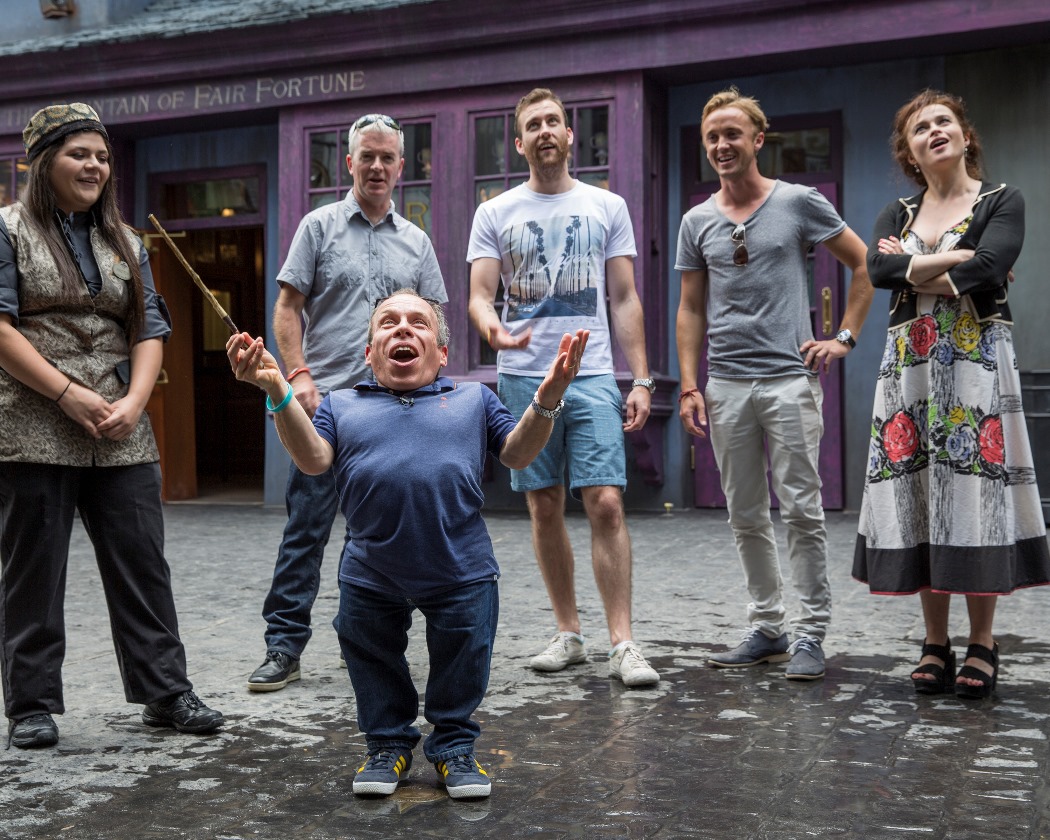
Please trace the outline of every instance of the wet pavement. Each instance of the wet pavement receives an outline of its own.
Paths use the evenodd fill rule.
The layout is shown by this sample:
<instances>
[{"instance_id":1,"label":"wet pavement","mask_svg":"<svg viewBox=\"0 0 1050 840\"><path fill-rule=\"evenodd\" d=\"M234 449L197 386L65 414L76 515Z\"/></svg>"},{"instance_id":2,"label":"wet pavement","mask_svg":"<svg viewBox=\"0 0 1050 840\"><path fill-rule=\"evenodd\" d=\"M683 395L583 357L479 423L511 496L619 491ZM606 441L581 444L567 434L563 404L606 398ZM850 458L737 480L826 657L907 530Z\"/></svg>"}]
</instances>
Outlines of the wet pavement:
<instances>
[{"instance_id":1,"label":"wet pavement","mask_svg":"<svg viewBox=\"0 0 1050 840\"><path fill-rule=\"evenodd\" d=\"M355 799L349 788L364 747L331 621L338 601L335 574L340 535L330 543L313 639L302 660L303 679L276 693L250 694L243 683L263 656L261 609L284 519L282 512L258 507L168 505L168 552L192 678L201 697L227 715L227 726L214 736L192 736L144 727L135 708L123 700L97 573L84 533L76 526L66 605L69 644L64 674L67 708L57 749L0 751L0 838L366 838L405 837L650 838L1043 838L1050 837L1050 697L1050 587L1001 598L996 624L1003 662L997 695L983 702L914 695L908 680L923 635L917 598L874 597L849 578L856 517L829 513L834 607L826 679L807 684L786 681L782 664L722 672L704 667L706 656L736 642L743 622L745 594L724 512L692 511L629 517L635 552L635 637L663 678L656 687L630 690L607 676L605 627L590 568L586 520L573 515L569 529L578 554L578 598L591 653L587 663L556 674L534 674L526 664L553 633L552 617L530 548L527 518L513 513L486 516L502 568L501 619L488 696L478 715L483 731L476 750L494 782L490 800L453 802L417 748L412 773L392 797ZM413 629L408 657L419 686L426 680L422 618ZM956 647L965 647L965 612L959 599L952 627Z\"/></svg>"}]
</instances>

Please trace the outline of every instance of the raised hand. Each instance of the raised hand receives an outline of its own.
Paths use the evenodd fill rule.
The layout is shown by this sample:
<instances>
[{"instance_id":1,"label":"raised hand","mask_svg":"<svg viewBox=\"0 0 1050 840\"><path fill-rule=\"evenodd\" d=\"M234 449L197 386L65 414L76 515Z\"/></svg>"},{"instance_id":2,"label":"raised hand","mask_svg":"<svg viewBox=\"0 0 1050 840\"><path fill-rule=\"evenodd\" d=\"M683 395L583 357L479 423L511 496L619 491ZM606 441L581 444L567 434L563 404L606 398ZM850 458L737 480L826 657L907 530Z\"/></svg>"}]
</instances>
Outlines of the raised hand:
<instances>
[{"instance_id":1,"label":"raised hand","mask_svg":"<svg viewBox=\"0 0 1050 840\"><path fill-rule=\"evenodd\" d=\"M226 345L228 359L235 377L240 381L249 382L270 393L279 392L279 400L286 392L287 386L276 360L265 348L261 337L253 340L246 332L232 335Z\"/></svg>"},{"instance_id":2,"label":"raised hand","mask_svg":"<svg viewBox=\"0 0 1050 840\"><path fill-rule=\"evenodd\" d=\"M589 330L580 329L574 335L567 333L563 335L555 358L538 390L541 405L551 407L559 401L568 387L579 372L583 354L589 338Z\"/></svg>"}]
</instances>

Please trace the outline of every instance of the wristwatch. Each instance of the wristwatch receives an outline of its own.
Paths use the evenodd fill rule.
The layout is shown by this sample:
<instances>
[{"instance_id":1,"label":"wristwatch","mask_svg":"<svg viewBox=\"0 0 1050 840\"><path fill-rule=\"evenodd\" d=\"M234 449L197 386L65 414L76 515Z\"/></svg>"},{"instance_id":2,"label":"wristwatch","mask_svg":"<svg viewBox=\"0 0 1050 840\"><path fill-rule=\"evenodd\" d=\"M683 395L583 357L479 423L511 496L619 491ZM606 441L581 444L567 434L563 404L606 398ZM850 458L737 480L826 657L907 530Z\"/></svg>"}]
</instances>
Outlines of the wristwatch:
<instances>
[{"instance_id":1,"label":"wristwatch","mask_svg":"<svg viewBox=\"0 0 1050 840\"><path fill-rule=\"evenodd\" d=\"M651 378L645 378L643 379L634 379L631 384L631 388L638 387L644 387L652 394L656 391L656 382Z\"/></svg>"},{"instance_id":2,"label":"wristwatch","mask_svg":"<svg viewBox=\"0 0 1050 840\"><path fill-rule=\"evenodd\" d=\"M564 400L559 400L554 409L547 409L540 405L538 401L538 390L536 394L533 398L531 405L532 410L541 416L552 421L556 420L561 413L564 406Z\"/></svg>"},{"instance_id":3,"label":"wristwatch","mask_svg":"<svg viewBox=\"0 0 1050 840\"><path fill-rule=\"evenodd\" d=\"M851 348L855 348L856 344L851 332L849 329L842 329L836 334L835 339L839 342L847 345Z\"/></svg>"}]
</instances>

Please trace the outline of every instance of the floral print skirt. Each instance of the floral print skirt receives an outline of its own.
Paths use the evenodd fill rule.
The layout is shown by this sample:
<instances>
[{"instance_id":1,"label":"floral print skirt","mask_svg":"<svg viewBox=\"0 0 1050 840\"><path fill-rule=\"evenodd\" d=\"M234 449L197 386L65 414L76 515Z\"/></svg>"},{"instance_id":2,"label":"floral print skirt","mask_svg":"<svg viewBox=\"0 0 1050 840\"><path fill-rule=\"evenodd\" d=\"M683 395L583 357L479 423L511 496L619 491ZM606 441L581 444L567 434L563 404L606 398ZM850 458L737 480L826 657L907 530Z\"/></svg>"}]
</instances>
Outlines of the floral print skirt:
<instances>
[{"instance_id":1,"label":"floral print skirt","mask_svg":"<svg viewBox=\"0 0 1050 840\"><path fill-rule=\"evenodd\" d=\"M852 575L880 594L904 594L925 590L973 594L1006 594L1018 588L1050 583L1050 555L1020 394L1020 384L1009 323L975 320L968 297L922 296L921 316L915 321L890 329L877 383L869 453Z\"/></svg>"}]
</instances>

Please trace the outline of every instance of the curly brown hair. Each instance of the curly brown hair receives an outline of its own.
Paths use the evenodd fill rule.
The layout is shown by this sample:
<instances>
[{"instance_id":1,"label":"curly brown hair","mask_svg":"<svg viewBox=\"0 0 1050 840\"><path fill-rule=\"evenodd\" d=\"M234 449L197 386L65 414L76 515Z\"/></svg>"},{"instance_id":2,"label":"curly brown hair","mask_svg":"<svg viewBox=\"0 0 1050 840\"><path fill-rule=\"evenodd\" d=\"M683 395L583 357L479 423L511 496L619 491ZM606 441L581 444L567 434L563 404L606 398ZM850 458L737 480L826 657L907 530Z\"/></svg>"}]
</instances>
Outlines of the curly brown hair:
<instances>
[{"instance_id":1,"label":"curly brown hair","mask_svg":"<svg viewBox=\"0 0 1050 840\"><path fill-rule=\"evenodd\" d=\"M928 185L925 177L911 161L911 155L908 139L908 127L913 117L927 107L934 105L943 105L952 111L959 123L964 135L969 140L965 155L966 173L971 177L979 180L983 179L983 153L979 136L967 114L965 104L961 97L934 89L928 88L918 93L898 110L894 118L890 141L891 152L905 176L923 188Z\"/></svg>"}]
</instances>

